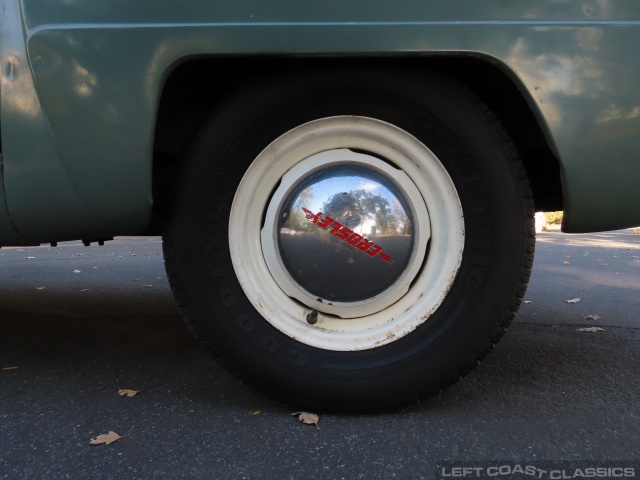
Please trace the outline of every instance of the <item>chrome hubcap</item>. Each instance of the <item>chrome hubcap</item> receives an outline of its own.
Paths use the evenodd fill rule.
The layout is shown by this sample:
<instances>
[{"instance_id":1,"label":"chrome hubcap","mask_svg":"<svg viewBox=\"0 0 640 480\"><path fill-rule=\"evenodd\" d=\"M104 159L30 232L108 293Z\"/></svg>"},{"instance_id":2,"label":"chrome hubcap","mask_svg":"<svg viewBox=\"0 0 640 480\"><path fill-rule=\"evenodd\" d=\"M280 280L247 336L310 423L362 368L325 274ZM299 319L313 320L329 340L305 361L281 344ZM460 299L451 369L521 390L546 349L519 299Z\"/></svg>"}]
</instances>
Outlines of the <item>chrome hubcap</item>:
<instances>
[{"instance_id":1,"label":"chrome hubcap","mask_svg":"<svg viewBox=\"0 0 640 480\"><path fill-rule=\"evenodd\" d=\"M286 198L279 210L277 232L279 252L286 270L299 285L313 296L328 302L353 302L367 300L381 293L393 285L405 270L415 245L412 210L407 200L390 178L372 168L346 163L320 169L303 179Z\"/></svg>"},{"instance_id":2,"label":"chrome hubcap","mask_svg":"<svg viewBox=\"0 0 640 480\"><path fill-rule=\"evenodd\" d=\"M422 262L423 257L417 258L417 245L425 243L429 236L428 222L415 222L417 210L424 219L428 218L426 207L420 195L413 191L415 187L405 174L376 157L346 149L337 149L310 156L286 174L271 200L262 234L263 243L270 270L283 290L307 306L321 311L349 317L344 307L365 305L394 290L401 295L417 272L417 268L409 268L416 262Z\"/></svg>"}]
</instances>

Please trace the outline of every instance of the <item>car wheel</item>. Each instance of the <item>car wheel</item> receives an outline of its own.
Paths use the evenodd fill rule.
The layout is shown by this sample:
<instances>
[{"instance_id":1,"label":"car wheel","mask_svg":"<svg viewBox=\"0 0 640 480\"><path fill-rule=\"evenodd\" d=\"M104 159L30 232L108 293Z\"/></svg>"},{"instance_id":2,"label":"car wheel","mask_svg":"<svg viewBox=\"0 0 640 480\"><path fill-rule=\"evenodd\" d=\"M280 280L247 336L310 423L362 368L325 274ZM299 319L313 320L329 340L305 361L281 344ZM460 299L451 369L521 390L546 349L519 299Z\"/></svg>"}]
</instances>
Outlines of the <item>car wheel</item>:
<instances>
[{"instance_id":1,"label":"car wheel","mask_svg":"<svg viewBox=\"0 0 640 480\"><path fill-rule=\"evenodd\" d=\"M456 81L435 72L355 70L292 73L241 88L212 114L186 158L165 234L165 258L171 285L193 331L221 361L246 382L279 399L310 409L365 410L407 403L441 390L476 365L498 340L513 317L526 288L533 256L533 204L525 171L504 128L481 101Z\"/></svg>"}]
</instances>

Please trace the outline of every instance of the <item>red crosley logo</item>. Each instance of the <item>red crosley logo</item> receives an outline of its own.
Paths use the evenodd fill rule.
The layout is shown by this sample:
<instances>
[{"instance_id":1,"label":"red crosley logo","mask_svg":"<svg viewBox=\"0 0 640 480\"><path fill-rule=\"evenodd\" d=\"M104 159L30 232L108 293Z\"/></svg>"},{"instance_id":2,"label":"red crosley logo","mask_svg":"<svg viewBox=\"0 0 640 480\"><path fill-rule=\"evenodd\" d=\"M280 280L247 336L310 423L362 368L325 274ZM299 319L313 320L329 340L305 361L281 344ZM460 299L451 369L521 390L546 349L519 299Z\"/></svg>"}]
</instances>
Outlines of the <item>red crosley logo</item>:
<instances>
[{"instance_id":1,"label":"red crosley logo","mask_svg":"<svg viewBox=\"0 0 640 480\"><path fill-rule=\"evenodd\" d=\"M307 220L311 221L320 228L325 230L331 227L330 232L333 235L371 257L378 256L387 262L392 264L394 261L391 257L382 251L382 247L354 232L350 229L344 226L330 217L325 215L321 212L315 214L302 206L302 209L306 216Z\"/></svg>"}]
</instances>

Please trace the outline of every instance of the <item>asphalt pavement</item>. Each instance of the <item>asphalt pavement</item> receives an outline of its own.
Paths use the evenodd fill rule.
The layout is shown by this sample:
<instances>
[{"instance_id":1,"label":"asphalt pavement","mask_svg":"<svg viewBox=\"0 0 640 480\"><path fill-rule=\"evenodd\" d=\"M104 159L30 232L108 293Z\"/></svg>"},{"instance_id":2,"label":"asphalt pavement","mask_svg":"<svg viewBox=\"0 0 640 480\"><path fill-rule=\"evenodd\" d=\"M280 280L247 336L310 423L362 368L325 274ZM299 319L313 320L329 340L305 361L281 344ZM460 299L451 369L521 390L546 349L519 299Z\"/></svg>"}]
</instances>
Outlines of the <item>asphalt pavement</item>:
<instances>
[{"instance_id":1,"label":"asphalt pavement","mask_svg":"<svg viewBox=\"0 0 640 480\"><path fill-rule=\"evenodd\" d=\"M486 461L490 465L514 464L551 465L561 461L587 461L594 465L630 461L640 477L640 235L624 232L583 235L543 234L538 237L535 265L526 300L509 332L485 361L463 380L436 397L398 411L364 415L320 414L319 427L304 425L291 415L298 407L277 403L239 383L208 357L183 327L166 281L158 238L120 238L101 247L69 242L52 247L0 249L0 479L307 479L441 478L444 472L436 467L449 460L451 469L470 461ZM109 445L90 445L90 440L111 430L124 437ZM120 388L140 391L134 397L118 396Z\"/></svg>"}]
</instances>

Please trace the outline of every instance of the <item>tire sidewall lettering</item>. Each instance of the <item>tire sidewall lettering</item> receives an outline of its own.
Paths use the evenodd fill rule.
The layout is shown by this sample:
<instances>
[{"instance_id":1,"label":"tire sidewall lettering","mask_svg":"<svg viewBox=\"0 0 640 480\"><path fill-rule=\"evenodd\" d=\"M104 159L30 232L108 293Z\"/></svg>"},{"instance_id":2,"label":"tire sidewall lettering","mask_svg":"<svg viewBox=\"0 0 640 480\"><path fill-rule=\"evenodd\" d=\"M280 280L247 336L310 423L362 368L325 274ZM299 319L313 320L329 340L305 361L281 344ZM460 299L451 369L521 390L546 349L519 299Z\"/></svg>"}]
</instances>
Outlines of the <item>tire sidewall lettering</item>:
<instances>
[{"instance_id":1,"label":"tire sidewall lettering","mask_svg":"<svg viewBox=\"0 0 640 480\"><path fill-rule=\"evenodd\" d=\"M260 344L264 350L270 353L277 353L280 349L280 342L270 335L262 335L260 338Z\"/></svg>"}]
</instances>

